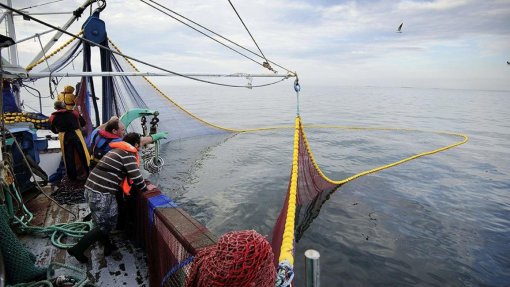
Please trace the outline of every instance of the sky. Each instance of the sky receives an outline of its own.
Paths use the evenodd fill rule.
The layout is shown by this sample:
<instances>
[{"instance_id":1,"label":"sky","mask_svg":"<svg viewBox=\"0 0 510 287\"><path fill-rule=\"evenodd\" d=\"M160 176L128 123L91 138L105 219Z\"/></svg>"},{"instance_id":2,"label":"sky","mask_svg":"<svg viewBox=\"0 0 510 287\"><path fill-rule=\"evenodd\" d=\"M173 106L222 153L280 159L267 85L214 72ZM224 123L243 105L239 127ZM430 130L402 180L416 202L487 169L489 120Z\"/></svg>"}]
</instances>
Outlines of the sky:
<instances>
[{"instance_id":1,"label":"sky","mask_svg":"<svg viewBox=\"0 0 510 287\"><path fill-rule=\"evenodd\" d=\"M505 90L510 91L510 22L510 0L503 0L367 1L332 1L268 0L248 1L230 0L237 12L267 59L298 74L301 85L336 85ZM107 0L107 7L101 14L101 19L105 20L109 38L127 55L175 72L184 73L214 73L219 74L246 73L261 74L271 72L261 66L263 60L235 47L256 61L249 60L196 32L146 4L160 4L259 54L258 49L228 1L179 0L167 1ZM84 2L72 0L15 0L13 5L18 9L49 2L53 3L28 9L33 13L48 11L70 12ZM16 32L18 40L49 29L31 21L22 21L17 17ZM40 46L38 41L30 40L17 45L21 65L26 66ZM70 15L33 15L56 26L62 26ZM74 33L78 31L85 17L69 30ZM153 68L138 65L141 71L154 71ZM273 64L280 75L285 75L286 71ZM402 33L395 32L402 22ZM41 36L43 43L51 34ZM189 80L183 80L184 84L196 84ZM173 80L157 78L161 82Z\"/></svg>"}]
</instances>

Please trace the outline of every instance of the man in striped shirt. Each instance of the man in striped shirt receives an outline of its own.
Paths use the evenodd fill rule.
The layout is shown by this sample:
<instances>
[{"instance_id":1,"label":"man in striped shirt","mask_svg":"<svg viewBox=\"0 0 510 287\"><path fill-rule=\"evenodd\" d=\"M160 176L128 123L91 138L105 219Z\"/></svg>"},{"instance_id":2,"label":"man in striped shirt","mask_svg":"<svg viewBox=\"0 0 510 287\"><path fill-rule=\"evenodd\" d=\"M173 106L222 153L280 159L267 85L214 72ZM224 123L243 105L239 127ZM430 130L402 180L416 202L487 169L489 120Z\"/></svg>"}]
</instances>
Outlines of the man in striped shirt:
<instances>
[{"instance_id":1,"label":"man in striped shirt","mask_svg":"<svg viewBox=\"0 0 510 287\"><path fill-rule=\"evenodd\" d=\"M89 204L93 219L96 223L96 227L90 231L74 246L68 250L68 253L76 258L83 263L88 262L88 259L83 253L86 249L98 240L103 243L105 257L117 248L110 242L109 233L117 226L118 208L115 194L120 187L125 194L129 195L130 181L140 192L145 192L147 187L140 172L139 165L138 149L140 145L140 135L136 133L128 133L121 142L110 143L110 147L114 148L105 155L91 172L85 184L85 197Z\"/></svg>"}]
</instances>

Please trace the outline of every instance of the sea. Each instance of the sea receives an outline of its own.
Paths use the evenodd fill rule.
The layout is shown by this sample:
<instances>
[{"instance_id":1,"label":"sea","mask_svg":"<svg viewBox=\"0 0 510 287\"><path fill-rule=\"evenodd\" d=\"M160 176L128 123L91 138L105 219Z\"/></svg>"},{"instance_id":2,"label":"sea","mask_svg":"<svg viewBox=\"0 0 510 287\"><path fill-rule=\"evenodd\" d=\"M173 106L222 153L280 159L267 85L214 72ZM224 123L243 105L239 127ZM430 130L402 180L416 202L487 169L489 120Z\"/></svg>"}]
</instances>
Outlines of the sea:
<instances>
[{"instance_id":1,"label":"sea","mask_svg":"<svg viewBox=\"0 0 510 287\"><path fill-rule=\"evenodd\" d=\"M298 112L304 125L322 125L330 128L304 128L312 153L321 170L331 179L337 180L417 154L437 149L461 141L461 137L438 132L451 132L464 134L470 138L465 144L350 181L335 191L323 205L318 215L295 246L295 286L305 286L305 251L312 248L320 253L320 285L328 286L510 286L510 95L510 91L473 90L397 87L302 86L298 95L291 82L275 86L250 90L206 86L190 87L167 87L166 93L194 115L220 126L237 129L281 126L274 130L240 133L204 141L192 159L183 157L182 150L197 145L198 139L165 145L160 149L166 163L160 174L150 177L178 204L218 236L230 231L252 229L270 238L287 191L292 161L294 122Z\"/></svg>"},{"instance_id":2,"label":"sea","mask_svg":"<svg viewBox=\"0 0 510 287\"><path fill-rule=\"evenodd\" d=\"M328 286L510 286L510 91L393 87L311 86L302 83L299 95L294 91L292 82L288 81L278 85L254 89L207 86L174 86L162 87L165 93L190 112L215 125L236 129L248 129L279 126L277 129L189 139L164 144L159 152L166 161L161 173L149 176L174 201L218 236L233 230L255 230L270 240L275 222L283 205L289 183L292 160L295 117L299 114L305 127L305 131L314 159L325 175L334 180L341 180L355 174L461 141L461 137L441 132L462 133L470 138L465 144L350 181L336 190L322 206L318 215L295 246L294 286L305 286L305 251L312 248L320 253L320 285Z\"/></svg>"}]
</instances>

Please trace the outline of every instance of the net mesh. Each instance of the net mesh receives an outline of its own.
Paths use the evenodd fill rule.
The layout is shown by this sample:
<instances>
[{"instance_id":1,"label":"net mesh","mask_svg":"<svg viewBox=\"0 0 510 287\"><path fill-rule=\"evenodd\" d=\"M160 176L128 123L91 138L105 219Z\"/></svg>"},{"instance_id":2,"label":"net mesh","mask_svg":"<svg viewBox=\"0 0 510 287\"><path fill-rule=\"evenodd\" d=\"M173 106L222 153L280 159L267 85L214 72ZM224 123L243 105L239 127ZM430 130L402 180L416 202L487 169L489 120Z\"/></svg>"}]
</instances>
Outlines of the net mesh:
<instances>
[{"instance_id":1,"label":"net mesh","mask_svg":"<svg viewBox=\"0 0 510 287\"><path fill-rule=\"evenodd\" d=\"M99 95L93 89L91 76L82 77L79 90L77 88L77 105L87 122L88 133L96 122L99 114L94 112L95 107L91 107L94 96L100 99L103 106L107 103L112 103L111 112L118 116L133 108L146 108L159 112L159 120L158 129L170 132L165 141L169 141L207 135L225 134L234 131L230 129L214 125L190 113L154 85L147 77L133 76L119 76L113 77L113 83L108 95ZM90 63L90 48L83 49L84 41L77 41L58 50L59 57L55 57L56 52L52 53L43 66L43 61L33 68L35 72L57 72L66 68L83 50L83 63ZM116 72L139 72L132 62L121 56L110 53L111 71ZM136 119L130 127L130 131L141 132L140 120ZM109 42L113 49L121 52L110 40ZM91 67L84 67L89 72Z\"/></svg>"},{"instance_id":2,"label":"net mesh","mask_svg":"<svg viewBox=\"0 0 510 287\"><path fill-rule=\"evenodd\" d=\"M299 117L296 118L295 137L293 163L290 180L285 201L277 220L273 229L272 244L273 250L275 254L275 259L274 263L277 265L285 261L289 262L292 267L294 259L293 255L295 242L299 240L303 233L309 226L315 217L317 217L320 207L325 201L327 197L340 186L327 181L320 171L315 163L304 132L303 126Z\"/></svg>"},{"instance_id":3,"label":"net mesh","mask_svg":"<svg viewBox=\"0 0 510 287\"><path fill-rule=\"evenodd\" d=\"M206 121L194 115L179 105L155 86L152 82L145 77L136 77L123 76L119 77L115 77L114 83L116 100L123 109L122 113L133 108L147 108L159 112L159 120L158 129L168 131L169 135L166 140L169 141L207 135L212 135L226 133L234 131L230 129L217 126ZM112 54L113 71L135 72L139 71L127 59ZM140 126L135 124L134 126Z\"/></svg>"},{"instance_id":4,"label":"net mesh","mask_svg":"<svg viewBox=\"0 0 510 287\"><path fill-rule=\"evenodd\" d=\"M253 230L247 230L245 231L235 231L224 234L219 240L217 244L204 249L199 252L193 262L188 280L186 284L187 287L202 286L275 286L276 272L273 263L273 254L270 245L264 237Z\"/></svg>"},{"instance_id":5,"label":"net mesh","mask_svg":"<svg viewBox=\"0 0 510 287\"><path fill-rule=\"evenodd\" d=\"M6 278L6 284L14 284L30 282L38 279L45 278L46 274L46 268L39 267L34 265L36 259L34 255L27 250L19 241L9 226L8 221L8 215L4 205L0 205L0 250L3 256Z\"/></svg>"},{"instance_id":6,"label":"net mesh","mask_svg":"<svg viewBox=\"0 0 510 287\"><path fill-rule=\"evenodd\" d=\"M194 219L183 210L175 206L170 199L164 196L157 188L149 192L138 194L136 213L137 226L135 238L145 247L150 274L150 286L184 286L185 281L189 273L191 260L201 249L213 245L216 241L214 235L205 227Z\"/></svg>"}]
</instances>

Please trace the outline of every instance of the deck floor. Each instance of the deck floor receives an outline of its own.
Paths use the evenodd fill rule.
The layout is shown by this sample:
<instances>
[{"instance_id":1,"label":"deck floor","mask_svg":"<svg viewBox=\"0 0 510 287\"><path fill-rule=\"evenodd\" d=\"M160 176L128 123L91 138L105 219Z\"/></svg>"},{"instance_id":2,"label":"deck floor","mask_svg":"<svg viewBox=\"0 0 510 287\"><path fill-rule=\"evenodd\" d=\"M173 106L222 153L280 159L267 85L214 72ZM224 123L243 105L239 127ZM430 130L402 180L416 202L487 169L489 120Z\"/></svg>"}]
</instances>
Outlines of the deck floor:
<instances>
[{"instance_id":1,"label":"deck floor","mask_svg":"<svg viewBox=\"0 0 510 287\"><path fill-rule=\"evenodd\" d=\"M121 232L114 232L111 237L114 242L120 249L111 255L104 257L101 243L95 244L84 253L90 259L88 264L82 264L73 257L67 254L66 250L60 249L52 245L49 236L39 235L23 235L19 236L20 241L37 257L36 264L40 266L48 266L51 262L56 262L86 270L87 276L91 283L97 286L149 286L148 269L146 263L146 258L142 249L134 246L130 241L126 239L125 234ZM31 224L37 226L49 226L58 223L65 223L71 221L75 221L73 215L61 208L42 194L36 197L27 203L28 208L35 216ZM80 219L90 212L86 203L71 205L63 205L68 209L77 214ZM47 194L51 193L49 187L44 190ZM56 275L61 275L57 269ZM61 273L65 270L61 268Z\"/></svg>"}]
</instances>

